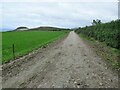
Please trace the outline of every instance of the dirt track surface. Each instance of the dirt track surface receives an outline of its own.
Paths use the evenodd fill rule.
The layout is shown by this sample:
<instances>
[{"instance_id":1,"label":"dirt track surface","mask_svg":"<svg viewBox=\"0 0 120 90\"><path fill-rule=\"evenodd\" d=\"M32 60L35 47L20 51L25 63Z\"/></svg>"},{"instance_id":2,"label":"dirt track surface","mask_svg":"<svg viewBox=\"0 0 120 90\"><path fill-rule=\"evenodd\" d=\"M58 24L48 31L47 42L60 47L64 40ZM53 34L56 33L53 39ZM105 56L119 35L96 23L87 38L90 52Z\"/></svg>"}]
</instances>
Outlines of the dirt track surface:
<instances>
[{"instance_id":1,"label":"dirt track surface","mask_svg":"<svg viewBox=\"0 0 120 90\"><path fill-rule=\"evenodd\" d=\"M57 44L56 45L52 45L52 47L48 47L42 50L38 51L38 53L34 55L35 56L28 59L25 63L13 65L13 68L12 66L4 65L3 68L3 88L23 88L21 87L28 88L103 88L118 88L118 77L117 73L113 72L112 70L108 68L103 59L102 61L101 58L95 54L91 48L87 45L82 40L79 36L72 31L71 31L69 35L63 40Z\"/></svg>"}]
</instances>

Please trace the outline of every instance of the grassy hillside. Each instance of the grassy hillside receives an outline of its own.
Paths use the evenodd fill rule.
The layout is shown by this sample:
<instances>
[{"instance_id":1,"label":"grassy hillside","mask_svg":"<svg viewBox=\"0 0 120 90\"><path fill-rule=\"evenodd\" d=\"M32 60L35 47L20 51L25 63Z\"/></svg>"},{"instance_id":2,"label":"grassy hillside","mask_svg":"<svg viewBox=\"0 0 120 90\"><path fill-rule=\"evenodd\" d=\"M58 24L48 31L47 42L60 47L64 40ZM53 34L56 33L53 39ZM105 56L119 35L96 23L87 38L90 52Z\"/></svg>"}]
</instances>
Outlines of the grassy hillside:
<instances>
[{"instance_id":1,"label":"grassy hillside","mask_svg":"<svg viewBox=\"0 0 120 90\"><path fill-rule=\"evenodd\" d=\"M12 47L13 43L15 46L15 55L16 57L26 54L26 53L35 49L42 46L43 45L48 43L64 35L66 33L63 31L58 31L60 32L54 31L55 32L49 31L41 31L43 32L39 31L24 31L22 32L6 32L2 33L2 54L3 52L2 61L3 63L8 61L13 58Z\"/></svg>"}]
</instances>

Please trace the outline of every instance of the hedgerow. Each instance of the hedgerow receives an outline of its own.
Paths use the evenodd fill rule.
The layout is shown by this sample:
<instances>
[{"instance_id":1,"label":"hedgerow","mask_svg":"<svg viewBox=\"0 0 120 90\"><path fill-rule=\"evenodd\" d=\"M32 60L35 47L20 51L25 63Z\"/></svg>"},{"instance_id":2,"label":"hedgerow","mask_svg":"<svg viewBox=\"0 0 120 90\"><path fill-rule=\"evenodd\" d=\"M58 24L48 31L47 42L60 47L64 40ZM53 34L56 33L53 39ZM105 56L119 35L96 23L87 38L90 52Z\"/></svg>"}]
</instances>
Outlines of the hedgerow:
<instances>
[{"instance_id":1,"label":"hedgerow","mask_svg":"<svg viewBox=\"0 0 120 90\"><path fill-rule=\"evenodd\" d=\"M120 49L119 45L120 46L119 38L120 32L119 34L120 24L120 20L119 19L117 20L106 23L103 23L90 26L88 26L81 28L76 29L75 32L77 32L79 34L80 33L85 35L89 37L91 37L101 42L105 42L108 46L110 46L114 48Z\"/></svg>"}]
</instances>

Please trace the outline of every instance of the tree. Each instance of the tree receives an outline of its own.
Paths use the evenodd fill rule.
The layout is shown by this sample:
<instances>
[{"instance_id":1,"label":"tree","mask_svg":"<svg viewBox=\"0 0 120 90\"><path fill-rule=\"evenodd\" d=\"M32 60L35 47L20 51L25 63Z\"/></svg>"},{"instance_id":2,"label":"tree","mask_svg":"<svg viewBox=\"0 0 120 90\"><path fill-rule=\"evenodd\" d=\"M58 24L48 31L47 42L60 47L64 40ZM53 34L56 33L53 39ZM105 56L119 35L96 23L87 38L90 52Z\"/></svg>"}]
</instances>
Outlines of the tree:
<instances>
[{"instance_id":1,"label":"tree","mask_svg":"<svg viewBox=\"0 0 120 90\"><path fill-rule=\"evenodd\" d=\"M101 24L101 20L97 19L98 20L93 20L92 25L96 25Z\"/></svg>"}]
</instances>

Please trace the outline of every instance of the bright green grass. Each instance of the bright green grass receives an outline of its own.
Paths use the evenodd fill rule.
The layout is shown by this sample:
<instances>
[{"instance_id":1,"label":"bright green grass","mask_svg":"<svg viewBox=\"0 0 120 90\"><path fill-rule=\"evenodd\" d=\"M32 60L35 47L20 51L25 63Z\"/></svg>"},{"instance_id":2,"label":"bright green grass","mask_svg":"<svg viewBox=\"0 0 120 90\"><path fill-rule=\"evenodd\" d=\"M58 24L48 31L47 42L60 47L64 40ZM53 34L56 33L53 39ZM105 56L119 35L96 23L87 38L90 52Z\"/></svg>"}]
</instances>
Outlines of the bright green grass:
<instances>
[{"instance_id":1,"label":"bright green grass","mask_svg":"<svg viewBox=\"0 0 120 90\"><path fill-rule=\"evenodd\" d=\"M2 56L3 54L2 59L2 63L9 61L9 60L13 59L12 48L13 43L15 46L15 56L17 57L25 54L39 47L41 47L41 46L46 44L64 35L66 33L63 31L53 31L55 32L49 31L25 31L21 32L8 32L2 33Z\"/></svg>"}]
</instances>

